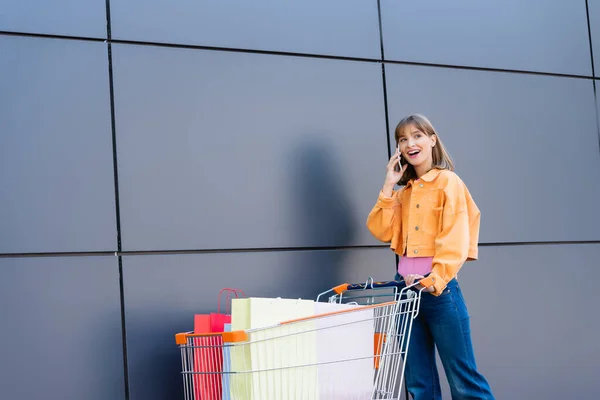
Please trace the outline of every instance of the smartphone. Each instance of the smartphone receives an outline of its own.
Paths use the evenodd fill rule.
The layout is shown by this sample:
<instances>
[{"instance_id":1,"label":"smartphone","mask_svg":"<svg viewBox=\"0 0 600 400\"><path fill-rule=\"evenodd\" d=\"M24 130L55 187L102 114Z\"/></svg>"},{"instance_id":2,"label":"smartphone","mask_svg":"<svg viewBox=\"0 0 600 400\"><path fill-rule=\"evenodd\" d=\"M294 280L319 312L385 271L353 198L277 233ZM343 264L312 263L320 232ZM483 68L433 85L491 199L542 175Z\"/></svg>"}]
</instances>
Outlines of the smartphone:
<instances>
[{"instance_id":1,"label":"smartphone","mask_svg":"<svg viewBox=\"0 0 600 400\"><path fill-rule=\"evenodd\" d=\"M395 170L396 172L400 172L401 171L401 167L405 165L406 164L406 160L403 158L401 153L399 149L399 145L397 145L396 152L396 154L398 158L398 162L395 166Z\"/></svg>"}]
</instances>

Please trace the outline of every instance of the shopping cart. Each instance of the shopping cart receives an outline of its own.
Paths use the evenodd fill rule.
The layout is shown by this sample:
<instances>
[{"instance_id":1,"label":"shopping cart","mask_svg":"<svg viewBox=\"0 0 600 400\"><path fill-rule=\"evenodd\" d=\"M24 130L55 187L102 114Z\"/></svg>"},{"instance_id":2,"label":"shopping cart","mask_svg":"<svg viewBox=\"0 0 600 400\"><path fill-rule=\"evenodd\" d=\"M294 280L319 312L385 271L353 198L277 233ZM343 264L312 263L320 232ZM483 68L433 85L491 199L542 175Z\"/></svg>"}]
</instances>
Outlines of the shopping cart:
<instances>
[{"instance_id":1,"label":"shopping cart","mask_svg":"<svg viewBox=\"0 0 600 400\"><path fill-rule=\"evenodd\" d=\"M315 310L326 310L306 317L278 323L270 326L240 331L206 334L176 333L176 342L181 352L184 400L268 400L399 399L401 391L412 323L419 310L421 291L397 281L375 282L370 278L365 283L340 285L318 295Z\"/></svg>"}]
</instances>

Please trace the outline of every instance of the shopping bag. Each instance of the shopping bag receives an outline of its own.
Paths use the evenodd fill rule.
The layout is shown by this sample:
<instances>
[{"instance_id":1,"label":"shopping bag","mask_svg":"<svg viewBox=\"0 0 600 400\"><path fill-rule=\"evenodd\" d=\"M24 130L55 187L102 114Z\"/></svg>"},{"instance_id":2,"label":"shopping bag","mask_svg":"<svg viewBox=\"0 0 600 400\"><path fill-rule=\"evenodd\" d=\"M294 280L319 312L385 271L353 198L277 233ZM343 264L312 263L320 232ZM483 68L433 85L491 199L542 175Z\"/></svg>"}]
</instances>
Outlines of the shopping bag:
<instances>
[{"instance_id":1,"label":"shopping bag","mask_svg":"<svg viewBox=\"0 0 600 400\"><path fill-rule=\"evenodd\" d=\"M236 294L236 298L241 291L237 289L224 288L219 293L218 308L216 313L203 314L194 314L194 334L206 334L206 335L193 338L193 343L195 347L193 352L194 358L194 391L197 399L208 400L222 400L223 392L222 374L223 368L223 356L224 344L221 335L208 335L211 333L224 332L224 325L231 321L231 315L226 313L221 313L221 297L223 292Z\"/></svg>"},{"instance_id":2,"label":"shopping bag","mask_svg":"<svg viewBox=\"0 0 600 400\"><path fill-rule=\"evenodd\" d=\"M226 311L230 307L230 303L234 295L237 299L241 295L245 297L245 294L241 290L237 289L227 288L223 288L219 293L218 301L218 305L217 312L209 314L210 322L210 332L224 332L224 325L227 323L231 323L231 313ZM226 296L226 300L225 313L221 313L221 303L223 292Z\"/></svg>"},{"instance_id":3,"label":"shopping bag","mask_svg":"<svg viewBox=\"0 0 600 400\"><path fill-rule=\"evenodd\" d=\"M194 333L199 334L209 333L211 332L210 323L210 316L207 314L195 314L194 317Z\"/></svg>"},{"instance_id":4,"label":"shopping bag","mask_svg":"<svg viewBox=\"0 0 600 400\"><path fill-rule=\"evenodd\" d=\"M375 338L374 315L374 309L350 304L328 303L316 302L315 307L315 314L326 316L315 319L317 357L318 369L317 369L319 397L325 399L371 398L374 379L374 344Z\"/></svg>"},{"instance_id":5,"label":"shopping bag","mask_svg":"<svg viewBox=\"0 0 600 400\"><path fill-rule=\"evenodd\" d=\"M314 301L295 299L244 298L246 299L232 299L232 318L231 327L233 331L252 329L248 332L249 344L231 348L231 365L234 372L255 371L251 373L232 374L230 382L231 397L253 400L294 398L315 399L317 394L316 345L316 338L314 330L314 321L276 326L280 322L312 316L315 311Z\"/></svg>"},{"instance_id":6,"label":"shopping bag","mask_svg":"<svg viewBox=\"0 0 600 400\"><path fill-rule=\"evenodd\" d=\"M193 380L195 397L199 399L215 400L220 399L222 389L220 379L214 379L218 376L211 373L218 369L215 364L222 358L218 345L220 337L206 336L193 337L193 344L195 348L193 350L193 370L196 374L193 375ZM210 316L207 314L194 314L194 334L208 334L211 332L210 325ZM218 393L219 397L215 397Z\"/></svg>"},{"instance_id":7,"label":"shopping bag","mask_svg":"<svg viewBox=\"0 0 600 400\"><path fill-rule=\"evenodd\" d=\"M194 350L194 372L198 373L194 375L194 386L195 398L205 400L222 400L222 384L221 377L223 362L223 341L221 335L214 335L209 334L193 338Z\"/></svg>"},{"instance_id":8,"label":"shopping bag","mask_svg":"<svg viewBox=\"0 0 600 400\"><path fill-rule=\"evenodd\" d=\"M373 347L375 359L374 357L374 368L378 370L380 363L383 344L386 343L387 337L386 333L380 332L376 332L374 335L374 345Z\"/></svg>"},{"instance_id":9,"label":"shopping bag","mask_svg":"<svg viewBox=\"0 0 600 400\"><path fill-rule=\"evenodd\" d=\"M231 358L231 348L228 343L224 343L223 352L223 357L222 380L222 400L231 400L230 391ZM224 326L224 332L231 332L231 324L227 322Z\"/></svg>"}]
</instances>

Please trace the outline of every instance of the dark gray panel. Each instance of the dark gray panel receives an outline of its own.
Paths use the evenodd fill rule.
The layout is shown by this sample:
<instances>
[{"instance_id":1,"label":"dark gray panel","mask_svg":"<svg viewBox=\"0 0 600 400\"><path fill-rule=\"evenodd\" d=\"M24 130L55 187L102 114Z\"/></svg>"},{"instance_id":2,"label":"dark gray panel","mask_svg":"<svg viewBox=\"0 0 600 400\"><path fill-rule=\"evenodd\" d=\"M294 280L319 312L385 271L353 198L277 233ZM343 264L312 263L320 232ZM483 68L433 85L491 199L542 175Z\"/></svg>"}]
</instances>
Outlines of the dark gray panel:
<instances>
[{"instance_id":1,"label":"dark gray panel","mask_svg":"<svg viewBox=\"0 0 600 400\"><path fill-rule=\"evenodd\" d=\"M588 0L589 21L590 25L591 37L592 49L594 57L595 72L595 76L598 77L600 76L600 0Z\"/></svg>"},{"instance_id":2,"label":"dark gray panel","mask_svg":"<svg viewBox=\"0 0 600 400\"><path fill-rule=\"evenodd\" d=\"M381 59L377 1L351 0L332 0L325 2L317 0L306 0L299 2L283 2L279 0L264 0L256 3L240 0L212 2L196 1L178 1L175 6L170 2L155 0L111 0L112 37L116 39L211 46L233 48L373 58Z\"/></svg>"},{"instance_id":3,"label":"dark gray panel","mask_svg":"<svg viewBox=\"0 0 600 400\"><path fill-rule=\"evenodd\" d=\"M536 71L584 75L591 75L591 68L585 0L521 0L487 1L463 0L450 2L443 0L409 1L381 0L382 21L385 55L386 59L441 64Z\"/></svg>"},{"instance_id":4,"label":"dark gray panel","mask_svg":"<svg viewBox=\"0 0 600 400\"><path fill-rule=\"evenodd\" d=\"M563 245L513 246L482 247L479 261L465 265L459 274L462 289L472 320L472 333L478 365L489 380L497 399L583 399L598 391L598 377L600 373L600 345L596 335L600 327L600 315L596 309L600 299L597 288L600 277L598 266L600 244L578 245Z\"/></svg>"},{"instance_id":5,"label":"dark gray panel","mask_svg":"<svg viewBox=\"0 0 600 400\"><path fill-rule=\"evenodd\" d=\"M107 54L106 44L86 42L6 36L0 38L0 71L4 71L0 77L0 120L3 124L0 139L0 221L0 253L26 252L52 252L112 250L116 248L115 208Z\"/></svg>"},{"instance_id":6,"label":"dark gray panel","mask_svg":"<svg viewBox=\"0 0 600 400\"><path fill-rule=\"evenodd\" d=\"M123 348L122 344L118 265L116 257L94 257L58 258L0 258L0 313L3 327L0 331L0 399L42 399L89 400L124 399Z\"/></svg>"},{"instance_id":7,"label":"dark gray panel","mask_svg":"<svg viewBox=\"0 0 600 400\"><path fill-rule=\"evenodd\" d=\"M600 213L597 206L600 202L598 141L592 81L583 79L446 69L442 68L387 65L386 74L391 136L399 119L410 112L421 112L430 118L455 161L457 172L468 185L482 212L481 242L575 241L600 239Z\"/></svg>"},{"instance_id":8,"label":"dark gray panel","mask_svg":"<svg viewBox=\"0 0 600 400\"><path fill-rule=\"evenodd\" d=\"M316 299L318 294L344 282L353 283L365 281L369 275L378 280L392 279L394 275L394 258L390 250L377 248L331 251L307 251L233 253L182 255L127 256L123 258L129 375L131 399L160 400L168 398L182 398L181 361L180 354L174 340L175 333L193 330L193 314L213 312L217 309L218 292L221 288L229 287L241 288L248 296Z\"/></svg>"},{"instance_id":9,"label":"dark gray panel","mask_svg":"<svg viewBox=\"0 0 600 400\"><path fill-rule=\"evenodd\" d=\"M49 34L101 38L107 38L106 23L106 0L57 0L49 1L23 0L3 0L0 12L0 31L7 31Z\"/></svg>"},{"instance_id":10,"label":"dark gray panel","mask_svg":"<svg viewBox=\"0 0 600 400\"><path fill-rule=\"evenodd\" d=\"M387 148L380 65L374 63L181 49L118 45L113 47L121 216L124 248L128 250L273 247L286 246L340 246L376 243L365 227L366 216L375 202L384 179Z\"/></svg>"}]
</instances>

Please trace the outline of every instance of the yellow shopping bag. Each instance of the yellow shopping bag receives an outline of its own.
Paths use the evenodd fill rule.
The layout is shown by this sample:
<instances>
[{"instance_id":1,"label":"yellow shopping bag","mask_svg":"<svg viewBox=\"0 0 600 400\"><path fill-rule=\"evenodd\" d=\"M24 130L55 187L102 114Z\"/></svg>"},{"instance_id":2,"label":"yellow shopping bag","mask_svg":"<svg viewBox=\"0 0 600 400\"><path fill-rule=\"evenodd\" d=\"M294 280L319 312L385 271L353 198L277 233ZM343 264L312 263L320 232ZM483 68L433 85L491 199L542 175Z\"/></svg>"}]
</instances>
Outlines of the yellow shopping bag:
<instances>
[{"instance_id":1,"label":"yellow shopping bag","mask_svg":"<svg viewBox=\"0 0 600 400\"><path fill-rule=\"evenodd\" d=\"M249 342L243 345L235 346L231 349L231 365L233 373L230 382L232 398L239 398L261 400L290 398L317 399L316 339L315 322L311 320L278 326L277 324L285 321L312 316L315 311L315 304L313 300L257 298L232 299L232 330L250 330L248 334Z\"/></svg>"}]
</instances>

